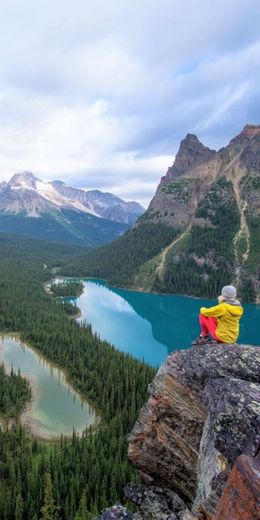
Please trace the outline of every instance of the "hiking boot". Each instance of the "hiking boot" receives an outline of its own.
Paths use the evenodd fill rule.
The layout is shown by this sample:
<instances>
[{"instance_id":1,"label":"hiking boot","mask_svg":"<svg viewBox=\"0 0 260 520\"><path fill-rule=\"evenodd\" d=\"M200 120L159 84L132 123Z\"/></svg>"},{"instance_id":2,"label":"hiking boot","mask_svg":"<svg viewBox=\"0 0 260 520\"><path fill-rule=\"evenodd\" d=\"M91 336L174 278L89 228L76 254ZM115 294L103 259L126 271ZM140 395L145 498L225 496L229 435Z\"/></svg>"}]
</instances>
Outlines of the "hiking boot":
<instances>
[{"instance_id":1,"label":"hiking boot","mask_svg":"<svg viewBox=\"0 0 260 520\"><path fill-rule=\"evenodd\" d=\"M192 345L202 345L204 344L211 343L211 340L209 336L199 336L199 337L195 339L192 343Z\"/></svg>"}]
</instances>

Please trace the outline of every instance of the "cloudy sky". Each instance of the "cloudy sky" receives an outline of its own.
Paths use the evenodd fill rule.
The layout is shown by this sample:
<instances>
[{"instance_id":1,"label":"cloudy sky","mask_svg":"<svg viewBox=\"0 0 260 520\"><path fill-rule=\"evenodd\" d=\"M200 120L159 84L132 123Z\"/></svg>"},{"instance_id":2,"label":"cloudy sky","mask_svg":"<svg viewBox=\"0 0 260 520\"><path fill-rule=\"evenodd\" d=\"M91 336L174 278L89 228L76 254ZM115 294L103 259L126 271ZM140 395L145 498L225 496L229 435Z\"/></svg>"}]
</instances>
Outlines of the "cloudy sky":
<instances>
[{"instance_id":1,"label":"cloudy sky","mask_svg":"<svg viewBox=\"0 0 260 520\"><path fill-rule=\"evenodd\" d=\"M172 163L180 141L188 132L196 133L206 145L216 149L226 144L247 123L260 124L259 86L260 82L260 0L25 0L2 0L0 6L0 181L8 179L15 171L30 170L44 180L62 179L70 185L89 189L96 188L112 192L128 200L132 199L148 204L161 177Z\"/></svg>"}]
</instances>

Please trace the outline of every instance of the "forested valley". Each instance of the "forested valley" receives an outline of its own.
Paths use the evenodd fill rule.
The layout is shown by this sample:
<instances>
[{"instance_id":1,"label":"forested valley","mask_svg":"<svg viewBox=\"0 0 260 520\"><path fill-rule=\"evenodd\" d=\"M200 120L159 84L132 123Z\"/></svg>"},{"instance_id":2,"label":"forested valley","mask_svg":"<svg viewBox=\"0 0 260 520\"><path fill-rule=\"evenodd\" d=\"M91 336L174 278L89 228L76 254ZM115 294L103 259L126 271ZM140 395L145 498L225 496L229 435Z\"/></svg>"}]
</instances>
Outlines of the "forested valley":
<instances>
[{"instance_id":1,"label":"forested valley","mask_svg":"<svg viewBox=\"0 0 260 520\"><path fill-rule=\"evenodd\" d=\"M65 264L60 273L72 276L78 276L82 277L87 276L107 279L110 283L124 287L131 287L134 282L136 271L143 263L148 261L163 250L178 234L177 230L162 223L158 224L144 223L142 225L138 225L125 233L124 235L107 245L79 255L72 258L64 259Z\"/></svg>"},{"instance_id":2,"label":"forested valley","mask_svg":"<svg viewBox=\"0 0 260 520\"><path fill-rule=\"evenodd\" d=\"M214 183L197 207L195 215L196 219L190 227L180 229L168 225L160 220L164 216L154 212L152 222L149 221L151 213L147 212L139 219L135 227L110 244L65 260L65 265L61 268L61 272L74 276L90 276L100 278L104 278L113 285L135 289L141 287L153 292L162 293L183 294L209 298L220 293L221 287L232 282L237 284L240 297L243 301L256 302L256 291L251 277L258 271L259 243L257 231L258 219L249 220L250 226L254 226L252 233L252 241L248 263L241 268L240 279L236 279L236 265L233 242L240 225L240 217L232 183L222 176L218 181ZM163 269L158 272L157 268L160 261L161 252L178 237L184 237L167 251ZM241 262L243 250L241 243L238 253Z\"/></svg>"},{"instance_id":3,"label":"forested valley","mask_svg":"<svg viewBox=\"0 0 260 520\"><path fill-rule=\"evenodd\" d=\"M0 267L1 271L0 288L0 332L19 333L21 340L27 342L54 363L65 369L69 380L76 390L93 404L102 421L93 433L90 429L82 438L74 434L72 438L61 438L59 442L51 444L32 438L17 421L0 431L0 518L4 520L38 520L42 519L89 520L94 518L100 510L118 500L124 501L123 488L126 483L137 479L137 475L127 462L127 436L146 397L147 387L154 375L154 369L118 351L92 333L90 325L80 325L67 317L66 308L55 298L44 291L44 285L53 276L52 268L60 266L79 251L74 247L49 245L37 241L0 235ZM9 390L19 394L18 402L24 404L24 390L18 390L22 383L18 375L19 384L15 383L15 390ZM1 414L10 406L1 404ZM11 375L7 387L14 385Z\"/></svg>"}]
</instances>

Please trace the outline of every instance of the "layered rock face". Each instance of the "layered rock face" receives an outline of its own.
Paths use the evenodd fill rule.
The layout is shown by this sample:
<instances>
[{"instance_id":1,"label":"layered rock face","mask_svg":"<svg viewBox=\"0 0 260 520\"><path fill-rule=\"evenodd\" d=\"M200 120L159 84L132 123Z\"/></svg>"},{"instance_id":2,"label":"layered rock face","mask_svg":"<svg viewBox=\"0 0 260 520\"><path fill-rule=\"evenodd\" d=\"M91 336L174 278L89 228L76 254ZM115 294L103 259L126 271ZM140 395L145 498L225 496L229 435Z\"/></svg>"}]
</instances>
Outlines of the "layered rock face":
<instances>
[{"instance_id":1,"label":"layered rock face","mask_svg":"<svg viewBox=\"0 0 260 520\"><path fill-rule=\"evenodd\" d=\"M154 381L149 387L150 399L141 411L140 416L130 437L129 450L129 460L140 470L145 481L160 485L176 490L190 502L194 500L196 488L196 470L200 441L206 416L206 410L204 404L196 396L189 386L181 368L182 352L180 351L167 359L160 369Z\"/></svg>"},{"instance_id":2,"label":"layered rock face","mask_svg":"<svg viewBox=\"0 0 260 520\"><path fill-rule=\"evenodd\" d=\"M155 486L179 495L187 508L185 513L183 506L177 511L172 508L167 511L168 516L149 516L159 519L194 517L204 519L252 520L257 518L257 496L260 496L260 467L258 454L260 446L260 352L258 348L237 344L232 345L211 345L197 346L185 351L179 351L170 355L160 369L149 389L150 398L143 408L129 439L129 460L139 471L148 489ZM141 515L132 518L147 518L141 504Z\"/></svg>"},{"instance_id":3,"label":"layered rock face","mask_svg":"<svg viewBox=\"0 0 260 520\"><path fill-rule=\"evenodd\" d=\"M130 437L129 458L132 464L138 468L146 482L165 487L179 494L191 508L194 514L201 513L206 518L213 518L220 498L225 488L229 473L238 458L244 453L249 454L257 467L257 453L260 447L260 352L258 348L242 345L205 345L191 348L190 350L176 352L169 356L158 372L149 390L150 397L143 409Z\"/></svg>"},{"instance_id":4,"label":"layered rock face","mask_svg":"<svg viewBox=\"0 0 260 520\"><path fill-rule=\"evenodd\" d=\"M147 218L152 221L162 221L181 229L193 220L198 203L203 197L214 180L220 167L221 160L215 151L204 146L194 134L188 134L181 142L180 147L173 164L168 170L166 176L162 177L161 181L147 211Z\"/></svg>"},{"instance_id":5,"label":"layered rock face","mask_svg":"<svg viewBox=\"0 0 260 520\"><path fill-rule=\"evenodd\" d=\"M168 170L166 176L162 177L160 183L147 211L147 218L156 222L160 220L176 227L183 227L189 223L196 222L196 209L211 187L221 178L231 181L232 185L244 183L252 178L259 178L260 160L260 125L246 125L242 132L230 141L228 145L216 152L203 145L195 135L189 134L182 140L173 165ZM245 202L251 193L251 187L247 182L247 188L243 193ZM258 214L257 207L251 207L250 212L254 215ZM257 201L259 202L259 192ZM203 225L208 224L204 221Z\"/></svg>"},{"instance_id":6,"label":"layered rock face","mask_svg":"<svg viewBox=\"0 0 260 520\"><path fill-rule=\"evenodd\" d=\"M110 193L102 192L99 190L90 190L86 191L81 189L69 187L64 183L60 181L53 181L52 184L59 193L71 200L82 203L84 207L96 215L106 219L124 223L131 225L136 221L138 217L144 213L144 208L135 201L127 202L120 198Z\"/></svg>"}]
</instances>

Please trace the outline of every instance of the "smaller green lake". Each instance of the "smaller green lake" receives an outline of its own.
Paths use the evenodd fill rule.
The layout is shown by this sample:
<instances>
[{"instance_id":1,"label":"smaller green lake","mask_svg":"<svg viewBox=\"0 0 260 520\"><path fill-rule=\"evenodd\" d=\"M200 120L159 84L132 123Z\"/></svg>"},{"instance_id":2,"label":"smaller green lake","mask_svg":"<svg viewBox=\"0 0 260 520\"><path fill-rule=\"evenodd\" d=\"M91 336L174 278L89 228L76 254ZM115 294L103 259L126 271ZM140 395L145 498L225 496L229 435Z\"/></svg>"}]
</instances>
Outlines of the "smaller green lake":
<instances>
[{"instance_id":1,"label":"smaller green lake","mask_svg":"<svg viewBox=\"0 0 260 520\"><path fill-rule=\"evenodd\" d=\"M147 362L154 366L160 365L171 351L189 348L193 339L197 337L200 331L198 317L201 306L209 307L217 304L217 300L209 300L176 295L160 295L126 290L113 287L101 280L93 279L83 280L84 286L84 291L77 299L72 299L81 310L80 322L85 321L91 324L93 330L103 339L107 340L119 349ZM242 304L244 308L244 314L241 320L239 342L254 345L260 345L260 330L258 325L260 320L260 305Z\"/></svg>"},{"instance_id":2,"label":"smaller green lake","mask_svg":"<svg viewBox=\"0 0 260 520\"><path fill-rule=\"evenodd\" d=\"M21 374L30 380L33 396L31 401L24 412L21 417L21 422L29 428L32 433L46 439L53 439L58 438L61 434L66 435L71 435L75 431L80 434L88 427L96 422L96 416L94 410L86 401L82 401L80 397L71 386L67 382L63 372L59 369L53 366L32 349L22 343L14 338L6 336L0 338L0 361L4 362L7 372L12 366L16 373L20 368Z\"/></svg>"}]
</instances>

